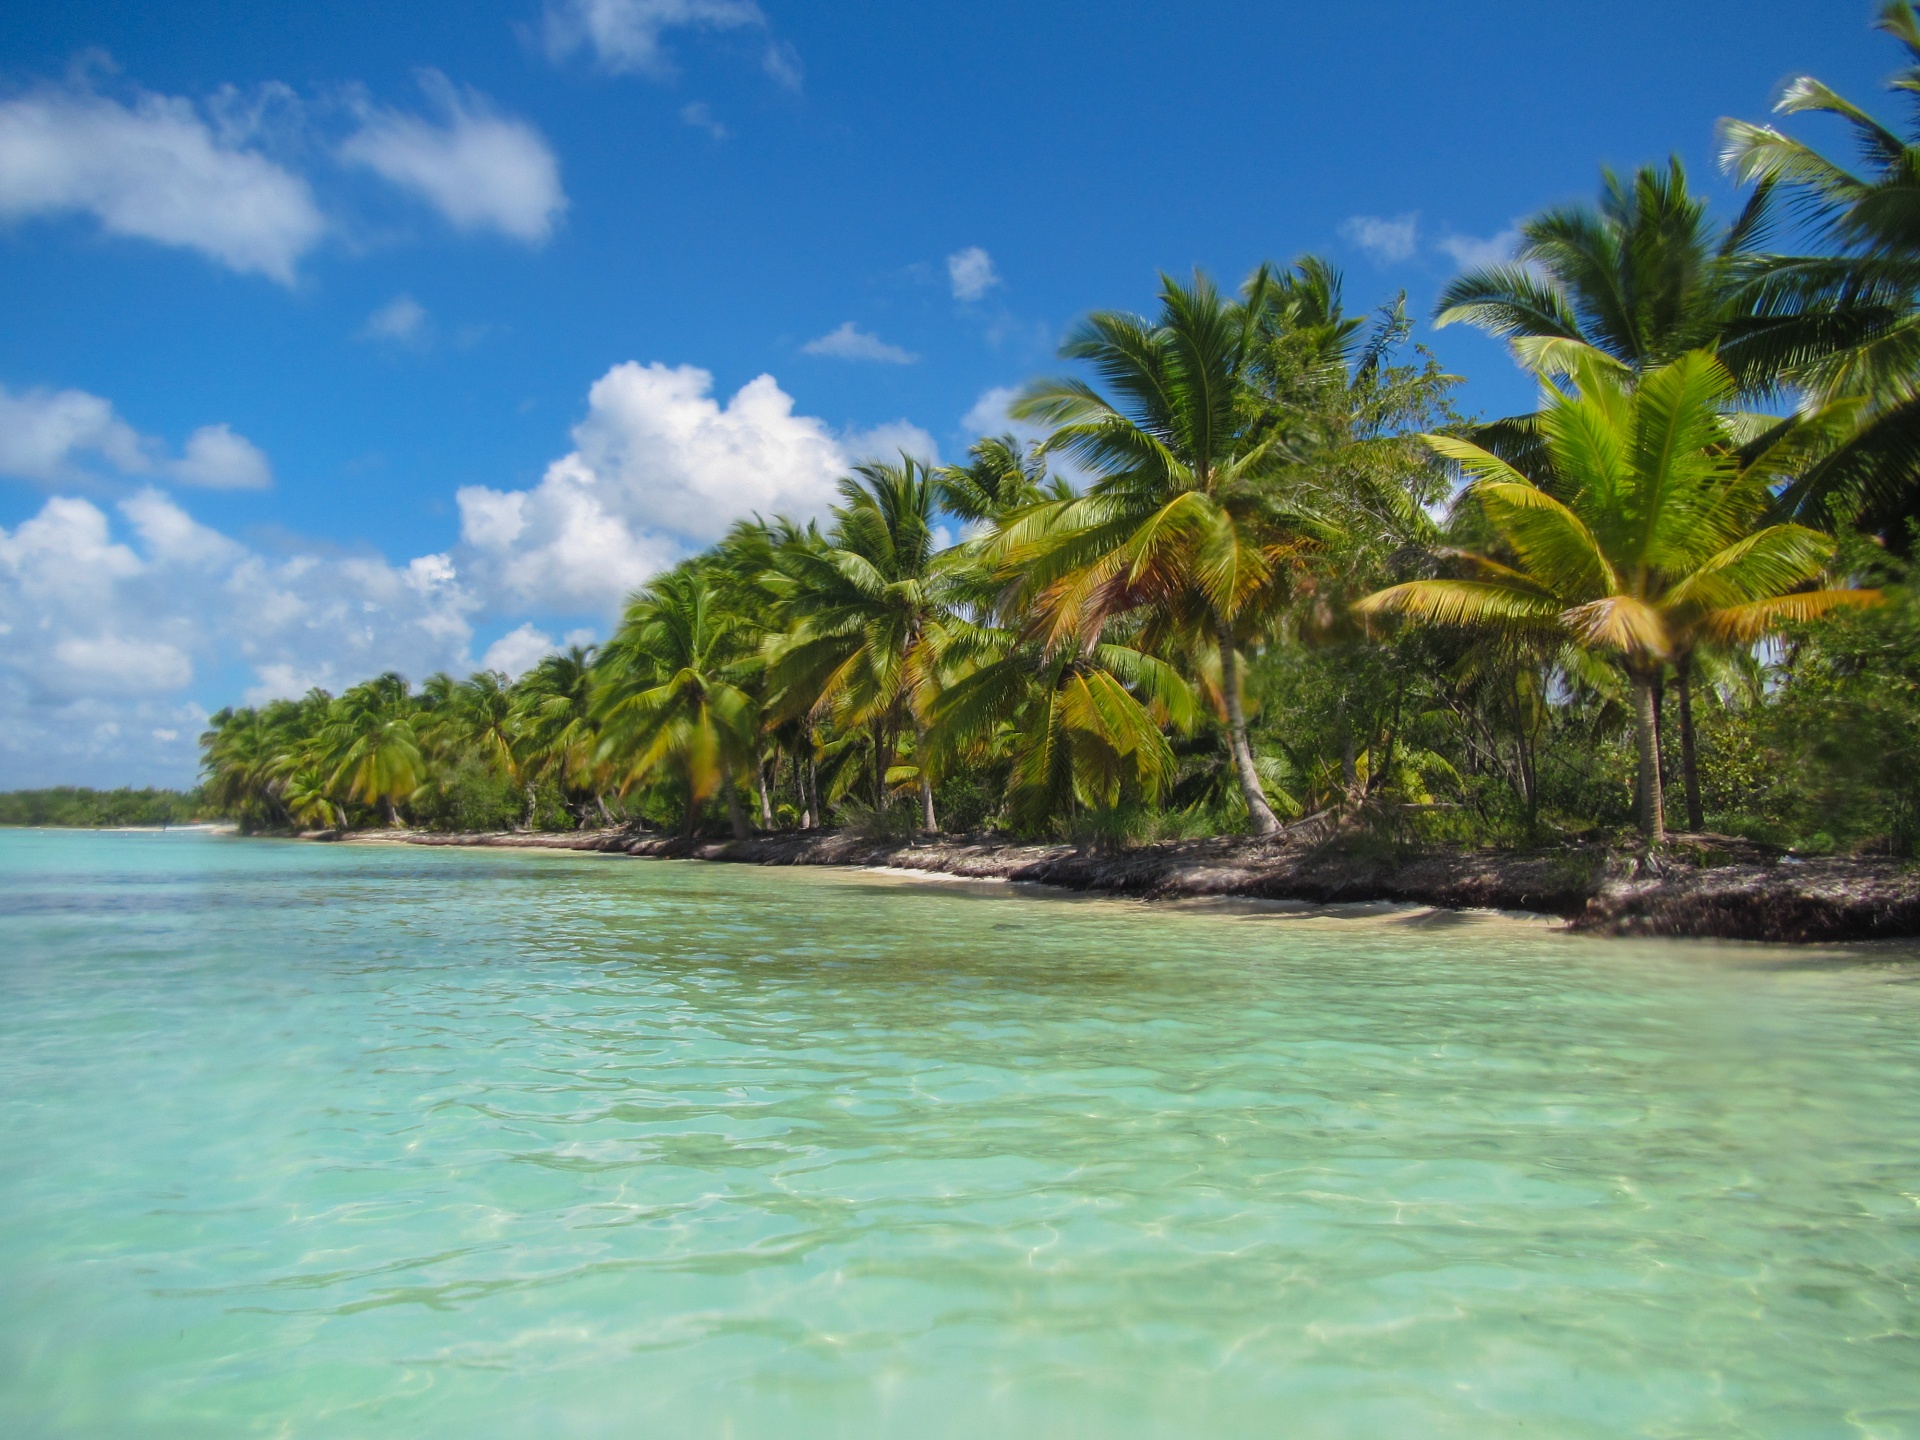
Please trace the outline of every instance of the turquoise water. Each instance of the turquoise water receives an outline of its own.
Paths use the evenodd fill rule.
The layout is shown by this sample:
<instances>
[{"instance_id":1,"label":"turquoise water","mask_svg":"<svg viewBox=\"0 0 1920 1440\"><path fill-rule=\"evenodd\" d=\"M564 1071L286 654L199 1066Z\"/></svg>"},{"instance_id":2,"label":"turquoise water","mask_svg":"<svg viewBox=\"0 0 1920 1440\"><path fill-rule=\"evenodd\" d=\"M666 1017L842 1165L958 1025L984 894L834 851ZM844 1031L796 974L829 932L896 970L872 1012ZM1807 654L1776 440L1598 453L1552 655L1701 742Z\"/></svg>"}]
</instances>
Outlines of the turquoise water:
<instances>
[{"instance_id":1,"label":"turquoise water","mask_svg":"<svg viewBox=\"0 0 1920 1440\"><path fill-rule=\"evenodd\" d=\"M1187 1437L1192 1436L1920 1436L1920 966L1894 950L1821 957L1765 949L1583 941L1512 920L1150 907L873 876L550 855L317 846L177 835L0 832L0 1435L19 1436Z\"/></svg>"}]
</instances>

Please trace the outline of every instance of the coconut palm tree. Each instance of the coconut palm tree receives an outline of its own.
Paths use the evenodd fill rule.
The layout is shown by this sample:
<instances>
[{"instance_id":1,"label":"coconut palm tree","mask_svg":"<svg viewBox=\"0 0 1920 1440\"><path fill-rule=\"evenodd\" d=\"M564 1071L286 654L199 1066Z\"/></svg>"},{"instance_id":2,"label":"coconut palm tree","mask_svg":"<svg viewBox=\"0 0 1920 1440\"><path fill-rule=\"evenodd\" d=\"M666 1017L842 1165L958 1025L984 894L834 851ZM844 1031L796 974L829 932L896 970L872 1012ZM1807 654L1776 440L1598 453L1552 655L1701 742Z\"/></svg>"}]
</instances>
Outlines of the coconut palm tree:
<instances>
[{"instance_id":1,"label":"coconut palm tree","mask_svg":"<svg viewBox=\"0 0 1920 1440\"><path fill-rule=\"evenodd\" d=\"M621 626L600 657L590 719L601 729L596 753L625 794L634 786L668 773L685 786L684 833L692 837L701 805L717 792L724 798L735 837L748 834L735 780L752 761L759 720L757 704L740 682L753 667L754 655L743 643L738 620L720 604L711 579L696 562L667 573L636 594L627 606Z\"/></svg>"},{"instance_id":2,"label":"coconut palm tree","mask_svg":"<svg viewBox=\"0 0 1920 1440\"><path fill-rule=\"evenodd\" d=\"M1765 391L1795 354L1781 332L1804 317L1754 314L1749 292L1760 258L1753 248L1763 234L1771 186L1759 186L1738 219L1722 229L1709 224L1705 199L1692 193L1677 157L1664 168L1642 166L1628 182L1605 170L1598 207L1570 206L1550 209L1524 222L1513 262L1466 272L1447 284L1435 306L1438 327L1464 322L1511 341L1521 364L1536 371L1552 363L1556 341L1574 341L1600 350L1635 371L1664 364L1693 349L1713 348L1746 389Z\"/></svg>"},{"instance_id":3,"label":"coconut palm tree","mask_svg":"<svg viewBox=\"0 0 1920 1440\"><path fill-rule=\"evenodd\" d=\"M769 680L788 708L847 729L864 728L872 738L873 804L884 811L888 784L910 778L918 788L923 828L938 829L925 727L949 657L971 628L953 610L963 580L956 562L937 559L934 519L939 483L926 465L903 454L899 462L863 464L842 483L830 533L819 543L784 544L774 555L777 609L790 628L771 644ZM900 740L909 732L916 740L913 766L894 766Z\"/></svg>"},{"instance_id":4,"label":"coconut palm tree","mask_svg":"<svg viewBox=\"0 0 1920 1440\"><path fill-rule=\"evenodd\" d=\"M1463 554L1472 578L1420 579L1375 592L1358 606L1364 614L1400 613L1415 621L1572 642L1611 657L1625 671L1634 691L1643 835L1650 849L1665 843L1664 813L1656 744L1654 680L1679 646L1708 636L1749 643L1779 624L1872 599L1871 593L1845 589L1807 590L1834 553L1831 537L1795 523L1763 524L1771 500L1766 467L1742 462L1727 421L1739 382L1710 352L1694 351L1638 377L1589 350L1573 364L1578 388L1550 390L1539 421L1553 479L1545 488L1488 450L1456 437L1428 435L1427 443L1471 477L1470 495L1500 543L1495 553Z\"/></svg>"},{"instance_id":5,"label":"coconut palm tree","mask_svg":"<svg viewBox=\"0 0 1920 1440\"><path fill-rule=\"evenodd\" d=\"M1249 375L1259 349L1262 303L1228 301L1201 275L1188 286L1163 275L1157 319L1099 311L1078 325L1061 348L1063 358L1087 362L1107 387L1107 394L1076 378L1036 382L1015 402L1014 415L1053 427L1045 449L1073 455L1096 476L1084 495L1033 505L1011 521L998 544L1002 563L1022 575L1033 611L1032 635L1050 652L1069 646L1090 653L1111 619L1135 616L1147 651L1179 654L1192 670L1217 667L1219 699L1230 755L1253 831L1267 837L1280 829L1256 771L1242 692L1241 655L1285 595L1289 569L1310 530L1274 481L1288 455L1280 432L1252 436Z\"/></svg>"},{"instance_id":6,"label":"coconut palm tree","mask_svg":"<svg viewBox=\"0 0 1920 1440\"><path fill-rule=\"evenodd\" d=\"M611 820L604 798L604 772L596 753L599 734L592 712L596 647L575 645L545 656L514 685L512 728L521 757L523 772L534 778L552 780L568 791L589 792L603 820Z\"/></svg>"},{"instance_id":7,"label":"coconut palm tree","mask_svg":"<svg viewBox=\"0 0 1920 1440\"><path fill-rule=\"evenodd\" d=\"M432 676L424 690L430 702L419 728L435 753L442 756L471 756L505 776L523 791L526 826L532 827L536 805L533 779L521 762L525 747L518 722L516 699L508 679L498 672L480 671L457 683L443 676Z\"/></svg>"},{"instance_id":8,"label":"coconut palm tree","mask_svg":"<svg viewBox=\"0 0 1920 1440\"><path fill-rule=\"evenodd\" d=\"M1177 763L1161 727L1191 731L1198 709L1191 689L1172 667L1129 647L1103 642L1088 653L1024 644L978 666L946 688L934 706L931 741L940 748L981 753L1003 744L1012 760L1006 796L1009 815L1016 825L1031 828L1077 804L1110 812L1128 792L1150 802L1158 801L1174 777Z\"/></svg>"},{"instance_id":9,"label":"coconut palm tree","mask_svg":"<svg viewBox=\"0 0 1920 1440\"><path fill-rule=\"evenodd\" d=\"M1812 77L1801 76L1788 83L1775 109L1782 114L1826 114L1851 128L1864 165L1852 171L1772 127L1730 119L1722 122L1723 162L1740 180L1795 189L1838 248L1836 254L1778 258L1763 277L1768 299L1776 308L1797 308L1826 325L1824 342L1800 367L1799 378L1815 401L1853 403L1857 411L1852 432L1792 484L1783 497L1783 509L1813 524L1854 523L1904 550L1910 542L1909 527L1920 515L1920 262L1920 120L1899 135ZM1909 62L1891 86L1910 95L1920 90L1920 22L1907 2L1883 7L1877 27L1895 38Z\"/></svg>"},{"instance_id":10,"label":"coconut palm tree","mask_svg":"<svg viewBox=\"0 0 1920 1440\"><path fill-rule=\"evenodd\" d=\"M391 672L346 690L330 707L318 738L330 775L328 785L365 804L383 806L390 827L402 827L397 802L413 795L425 781L428 769L416 730L413 700L405 679Z\"/></svg>"},{"instance_id":11,"label":"coconut palm tree","mask_svg":"<svg viewBox=\"0 0 1920 1440\"><path fill-rule=\"evenodd\" d=\"M1006 434L995 437L983 437L968 449L969 464L944 466L935 473L937 504L962 521L977 524L997 522L1021 508L1046 498L1063 499L1071 493L1061 478L1049 478L1045 459L1036 443L1023 446L1015 435Z\"/></svg>"}]
</instances>

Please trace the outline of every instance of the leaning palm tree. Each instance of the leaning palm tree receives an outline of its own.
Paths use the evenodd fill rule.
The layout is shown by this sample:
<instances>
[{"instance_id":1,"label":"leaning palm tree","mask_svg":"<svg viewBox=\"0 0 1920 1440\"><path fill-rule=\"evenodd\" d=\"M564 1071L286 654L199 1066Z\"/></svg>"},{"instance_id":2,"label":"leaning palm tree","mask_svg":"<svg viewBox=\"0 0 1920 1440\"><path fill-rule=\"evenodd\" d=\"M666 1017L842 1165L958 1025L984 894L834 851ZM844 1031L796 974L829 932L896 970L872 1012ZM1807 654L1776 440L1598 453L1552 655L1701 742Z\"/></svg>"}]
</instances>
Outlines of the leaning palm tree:
<instances>
[{"instance_id":1,"label":"leaning palm tree","mask_svg":"<svg viewBox=\"0 0 1920 1440\"><path fill-rule=\"evenodd\" d=\"M970 629L953 610L962 578L955 561L938 559L934 520L939 485L926 465L903 455L898 463L865 463L840 484L842 500L824 542L781 545L774 556L777 609L790 628L770 643L769 680L787 710L870 733L873 759L873 804L884 811L888 784L910 778L918 788L923 828L937 830L926 723L949 655ZM916 743L912 767L895 766L900 741L910 732Z\"/></svg>"},{"instance_id":2,"label":"leaning palm tree","mask_svg":"<svg viewBox=\"0 0 1920 1440\"><path fill-rule=\"evenodd\" d=\"M415 794L427 776L427 766L415 727L414 708L406 680L397 674L389 673L346 690L331 706L319 737L330 771L329 786L366 805L383 807L390 827L402 827L397 803Z\"/></svg>"},{"instance_id":3,"label":"leaning palm tree","mask_svg":"<svg viewBox=\"0 0 1920 1440\"><path fill-rule=\"evenodd\" d=\"M754 659L741 642L737 620L719 604L711 579L694 562L657 579L630 600L619 629L602 654L591 717L601 730L597 753L625 794L636 785L670 774L685 786L684 834L691 838L702 804L717 792L724 798L734 835L743 839L748 831L735 782L752 760L759 708L741 684Z\"/></svg>"},{"instance_id":4,"label":"leaning palm tree","mask_svg":"<svg viewBox=\"0 0 1920 1440\"><path fill-rule=\"evenodd\" d=\"M1219 702L1233 766L1254 833L1269 837L1280 829L1255 767L1241 687L1241 649L1257 636L1286 590L1288 571L1310 530L1275 482L1287 455L1280 434L1250 435L1249 375L1259 348L1261 304L1229 302L1202 276L1187 286L1163 275L1157 320L1116 312L1095 312L1070 335L1060 354L1091 365L1109 393L1072 378L1037 382L1017 400L1013 414L1054 427L1045 447L1075 456L1096 475L1085 495L1044 502L1015 516L1002 532L998 552L1010 571L1023 575L1034 616L1032 632L1048 651L1071 646L1089 653L1114 617L1133 616L1149 652L1176 652L1190 670L1217 669Z\"/></svg>"},{"instance_id":5,"label":"leaning palm tree","mask_svg":"<svg viewBox=\"0 0 1920 1440\"><path fill-rule=\"evenodd\" d=\"M1780 624L1872 599L1870 592L1844 589L1807 590L1834 554L1830 536L1797 524L1763 524L1771 499L1766 466L1744 463L1731 438L1728 416L1738 381L1707 351L1691 352L1634 380L1624 368L1590 350L1567 359L1578 389L1551 389L1539 420L1553 480L1546 489L1488 450L1458 438L1433 435L1426 442L1471 477L1469 496L1500 543L1495 553L1461 554L1473 577L1419 580L1381 590L1359 603L1362 614L1401 613L1413 621L1574 643L1610 657L1623 669L1634 690L1642 832L1650 849L1665 843L1665 825L1656 742L1655 681L1678 647L1707 636L1749 644Z\"/></svg>"},{"instance_id":6,"label":"leaning palm tree","mask_svg":"<svg viewBox=\"0 0 1920 1440\"><path fill-rule=\"evenodd\" d=\"M1775 308L1796 308L1823 321L1828 331L1820 348L1806 357L1797 378L1816 401L1853 403L1859 411L1853 431L1787 489L1782 508L1813 523L1851 522L1905 549L1910 525L1920 513L1920 301L1920 121L1897 134L1811 76L1800 76L1789 83L1775 109L1784 114L1827 114L1851 127L1864 164L1852 171L1772 127L1735 120L1722 121L1723 163L1742 181L1789 187L1805 201L1838 253L1777 259L1768 268L1764 283ZM1905 0L1883 7L1878 26L1900 43L1909 63L1891 85L1911 96L1920 89L1920 21Z\"/></svg>"}]
</instances>

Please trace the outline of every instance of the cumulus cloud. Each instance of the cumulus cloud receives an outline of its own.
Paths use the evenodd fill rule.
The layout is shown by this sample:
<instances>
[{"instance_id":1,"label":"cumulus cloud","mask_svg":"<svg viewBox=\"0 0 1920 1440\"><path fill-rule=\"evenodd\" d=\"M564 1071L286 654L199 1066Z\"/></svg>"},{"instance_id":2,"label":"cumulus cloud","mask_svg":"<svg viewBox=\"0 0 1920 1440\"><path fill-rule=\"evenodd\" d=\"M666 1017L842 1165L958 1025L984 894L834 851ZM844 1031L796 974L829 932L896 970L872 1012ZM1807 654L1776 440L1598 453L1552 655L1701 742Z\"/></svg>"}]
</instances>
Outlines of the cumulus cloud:
<instances>
[{"instance_id":1,"label":"cumulus cloud","mask_svg":"<svg viewBox=\"0 0 1920 1440\"><path fill-rule=\"evenodd\" d=\"M915 363L919 357L903 348L884 341L875 335L861 330L850 319L830 333L808 342L801 347L803 353L850 360L869 360L902 365Z\"/></svg>"},{"instance_id":2,"label":"cumulus cloud","mask_svg":"<svg viewBox=\"0 0 1920 1440\"><path fill-rule=\"evenodd\" d=\"M482 669L497 672L515 680L533 668L547 655L559 649L551 636L538 629L529 621L499 637L489 646L480 662Z\"/></svg>"},{"instance_id":3,"label":"cumulus cloud","mask_svg":"<svg viewBox=\"0 0 1920 1440\"><path fill-rule=\"evenodd\" d=\"M249 700L296 694L316 683L333 689L390 667L419 679L436 668L465 669L476 602L445 555L423 556L397 567L377 556L265 555L197 521L169 496L149 487L107 508L79 496L54 496L13 530L0 531L0 707L0 784L186 780L193 771L193 742L206 711L196 690L235 662L252 671Z\"/></svg>"},{"instance_id":4,"label":"cumulus cloud","mask_svg":"<svg viewBox=\"0 0 1920 1440\"><path fill-rule=\"evenodd\" d=\"M544 243L567 202L561 187L557 159L539 132L525 122L496 114L490 102L476 91L456 88L440 71L423 70L418 81L438 115L436 120L366 103L360 106L360 128L340 146L340 157L349 164L366 167L398 187L418 194L460 230L494 230L528 244Z\"/></svg>"},{"instance_id":5,"label":"cumulus cloud","mask_svg":"<svg viewBox=\"0 0 1920 1440\"><path fill-rule=\"evenodd\" d=\"M848 457L823 421L793 414L793 401L768 374L748 382L723 405L712 396L712 375L695 367L628 362L614 367L590 389L587 415L573 431L576 449L553 463L532 490L502 491L475 485L458 491L463 542L494 589L509 599L561 608L608 610L628 591L693 547L718 539L735 519L753 513L816 516L829 504Z\"/></svg>"},{"instance_id":6,"label":"cumulus cloud","mask_svg":"<svg viewBox=\"0 0 1920 1440\"><path fill-rule=\"evenodd\" d=\"M573 430L575 449L551 464L536 487L519 491L471 485L459 491L462 573L495 608L611 613L628 592L693 549L720 538L734 521L753 514L817 518L835 502L837 482L858 459L890 457L902 449L921 457L938 458L927 432L902 422L861 432L837 434L818 418L795 414L793 401L769 374L748 382L723 403L712 395L712 375L697 367L627 362L610 369L589 391L587 415Z\"/></svg>"},{"instance_id":7,"label":"cumulus cloud","mask_svg":"<svg viewBox=\"0 0 1920 1440\"><path fill-rule=\"evenodd\" d=\"M167 472L178 482L207 488L230 489L263 489L272 485L271 467L264 453L244 437L234 433L226 423L202 426L189 437L182 456L166 465Z\"/></svg>"},{"instance_id":8,"label":"cumulus cloud","mask_svg":"<svg viewBox=\"0 0 1920 1440\"><path fill-rule=\"evenodd\" d=\"M292 283L299 259L319 241L327 227L306 181L246 144L244 131L211 128L190 100L138 92L125 104L76 85L42 88L0 104L0 220L64 214L88 214L108 232L193 249L234 270Z\"/></svg>"},{"instance_id":9,"label":"cumulus cloud","mask_svg":"<svg viewBox=\"0 0 1920 1440\"><path fill-rule=\"evenodd\" d=\"M717 30L765 26L765 16L751 0L550 0L545 16L545 37L550 57L558 60L586 47L601 67L614 73L642 73L662 79L673 72L662 45L662 32L675 28Z\"/></svg>"},{"instance_id":10,"label":"cumulus cloud","mask_svg":"<svg viewBox=\"0 0 1920 1440\"><path fill-rule=\"evenodd\" d=\"M999 386L986 389L962 418L961 427L971 436L997 435L1011 431L1029 431L1027 438L1038 438L1038 432L1032 432L1031 428L1012 420L1008 410L1019 391L1016 386Z\"/></svg>"},{"instance_id":11,"label":"cumulus cloud","mask_svg":"<svg viewBox=\"0 0 1920 1440\"><path fill-rule=\"evenodd\" d=\"M0 385L0 474L47 484L71 483L89 474L82 457L90 457L121 473L138 473L149 466L142 437L116 414L109 401L82 391L35 389L16 395Z\"/></svg>"},{"instance_id":12,"label":"cumulus cloud","mask_svg":"<svg viewBox=\"0 0 1920 1440\"><path fill-rule=\"evenodd\" d=\"M396 342L407 345L425 344L429 333L429 316L427 310L410 296L403 293L371 313L359 332L361 339Z\"/></svg>"},{"instance_id":13,"label":"cumulus cloud","mask_svg":"<svg viewBox=\"0 0 1920 1440\"><path fill-rule=\"evenodd\" d=\"M1446 235L1434 242L1437 249L1451 257L1461 270L1475 270L1506 264L1512 260L1522 239L1518 227L1510 227L1493 236L1484 238L1455 234Z\"/></svg>"},{"instance_id":14,"label":"cumulus cloud","mask_svg":"<svg viewBox=\"0 0 1920 1440\"><path fill-rule=\"evenodd\" d=\"M989 252L978 246L970 246L948 256L946 264L954 298L963 302L974 302L979 300L992 288L1001 283Z\"/></svg>"},{"instance_id":15,"label":"cumulus cloud","mask_svg":"<svg viewBox=\"0 0 1920 1440\"><path fill-rule=\"evenodd\" d=\"M1397 263L1412 258L1417 248L1418 214L1408 213L1393 218L1359 215L1351 217L1339 227L1339 233L1380 263Z\"/></svg>"},{"instance_id":16,"label":"cumulus cloud","mask_svg":"<svg viewBox=\"0 0 1920 1440\"><path fill-rule=\"evenodd\" d=\"M140 477L163 474L179 483L214 488L264 488L272 483L271 466L263 452L224 423L203 426L191 435L181 456L168 459L164 442L141 434L118 415L109 400L76 389L52 390L40 387L15 394L0 384L0 474L55 487L96 484L111 477Z\"/></svg>"}]
</instances>

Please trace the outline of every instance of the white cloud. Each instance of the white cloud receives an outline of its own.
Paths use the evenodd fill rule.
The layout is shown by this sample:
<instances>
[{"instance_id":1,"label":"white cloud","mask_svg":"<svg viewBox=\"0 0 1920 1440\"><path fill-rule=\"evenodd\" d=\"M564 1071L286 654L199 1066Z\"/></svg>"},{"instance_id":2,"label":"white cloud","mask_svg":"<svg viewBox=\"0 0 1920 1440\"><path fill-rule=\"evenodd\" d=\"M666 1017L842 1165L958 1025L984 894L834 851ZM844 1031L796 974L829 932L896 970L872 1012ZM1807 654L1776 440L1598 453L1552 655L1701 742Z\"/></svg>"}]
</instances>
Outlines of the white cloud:
<instances>
[{"instance_id":1,"label":"white cloud","mask_svg":"<svg viewBox=\"0 0 1920 1440\"><path fill-rule=\"evenodd\" d=\"M989 387L961 419L961 426L971 436L999 435L1005 432L1030 429L1012 420L1009 414L1009 407L1018 393L1017 386Z\"/></svg>"},{"instance_id":2,"label":"white cloud","mask_svg":"<svg viewBox=\"0 0 1920 1440\"><path fill-rule=\"evenodd\" d=\"M680 112L683 123L696 128L705 129L715 141L729 138L730 133L726 126L714 118L711 108L706 102L696 101L684 105Z\"/></svg>"},{"instance_id":3,"label":"white cloud","mask_svg":"<svg viewBox=\"0 0 1920 1440\"><path fill-rule=\"evenodd\" d=\"M1451 257L1461 270L1475 270L1507 264L1513 259L1522 239L1518 226L1512 226L1486 239L1450 233L1434 242L1437 249Z\"/></svg>"},{"instance_id":4,"label":"white cloud","mask_svg":"<svg viewBox=\"0 0 1920 1440\"><path fill-rule=\"evenodd\" d=\"M587 416L572 431L576 449L552 463L537 486L523 491L467 486L457 494L463 524L458 556L469 584L495 607L611 613L627 593L690 551L720 538L734 521L754 514L818 519L836 501L836 483L858 459L891 458L901 449L920 457L938 458L931 436L904 422L838 436L819 418L793 414L793 401L769 374L751 380L723 404L712 396L712 375L696 367L628 362L611 368L590 390Z\"/></svg>"},{"instance_id":5,"label":"white cloud","mask_svg":"<svg viewBox=\"0 0 1920 1440\"><path fill-rule=\"evenodd\" d=\"M915 363L919 357L901 347L889 343L870 333L861 330L850 319L830 333L808 342L801 347L803 353L852 360L870 360L902 365Z\"/></svg>"},{"instance_id":6,"label":"white cloud","mask_svg":"<svg viewBox=\"0 0 1920 1440\"><path fill-rule=\"evenodd\" d=\"M182 456L169 460L162 440L140 434L117 414L109 401L80 390L33 389L15 394L0 384L0 474L52 486L96 484L108 476L139 477L163 473L180 483L215 488L263 488L272 484L271 464L258 448L223 423L202 426L190 436Z\"/></svg>"},{"instance_id":7,"label":"white cloud","mask_svg":"<svg viewBox=\"0 0 1920 1440\"><path fill-rule=\"evenodd\" d=\"M242 135L212 130L189 100L140 92L124 104L77 85L41 89L0 104L0 220L66 213L90 213L107 232L198 250L236 271L258 273L291 284L299 258L318 242L327 228L306 181L245 144Z\"/></svg>"},{"instance_id":8,"label":"white cloud","mask_svg":"<svg viewBox=\"0 0 1920 1440\"><path fill-rule=\"evenodd\" d=\"M530 622L526 622L498 638L486 651L480 662L481 669L498 672L516 680L536 665L547 655L555 652L558 648L551 636L539 630Z\"/></svg>"},{"instance_id":9,"label":"white cloud","mask_svg":"<svg viewBox=\"0 0 1920 1440\"><path fill-rule=\"evenodd\" d=\"M717 30L765 26L765 16L751 0L550 0L546 13L546 40L549 53L556 61L583 47L589 48L602 68L615 73L643 73L662 79L673 72L660 41L664 31L679 28Z\"/></svg>"},{"instance_id":10,"label":"white cloud","mask_svg":"<svg viewBox=\"0 0 1920 1440\"><path fill-rule=\"evenodd\" d=\"M970 246L948 256L946 264L954 298L963 302L977 302L992 288L1001 283L989 252L978 246Z\"/></svg>"},{"instance_id":11,"label":"white cloud","mask_svg":"<svg viewBox=\"0 0 1920 1440\"><path fill-rule=\"evenodd\" d=\"M398 187L417 193L460 230L491 229L532 245L545 241L567 203L560 183L558 163L542 136L527 123L495 114L487 98L472 90L460 91L438 71L421 71L420 85L439 114L439 121L363 103L360 128L339 147L342 160L369 168Z\"/></svg>"},{"instance_id":12,"label":"white cloud","mask_svg":"<svg viewBox=\"0 0 1920 1440\"><path fill-rule=\"evenodd\" d=\"M804 68L797 50L790 44L783 42L775 42L769 45L763 56L762 67L767 75L784 88L796 92L801 91L804 81Z\"/></svg>"},{"instance_id":13,"label":"white cloud","mask_svg":"<svg viewBox=\"0 0 1920 1440\"><path fill-rule=\"evenodd\" d=\"M820 419L793 415L793 402L767 374L745 384L724 406L711 397L712 376L702 369L630 362L615 366L591 388L587 415L573 431L577 449L553 463L533 490L505 491L474 485L459 491L463 543L491 592L505 600L561 608L608 610L633 588L696 545L717 540L734 520L752 513L814 516L824 512L849 461L840 443Z\"/></svg>"},{"instance_id":14,"label":"white cloud","mask_svg":"<svg viewBox=\"0 0 1920 1440\"><path fill-rule=\"evenodd\" d=\"M91 455L121 473L137 473L149 467L142 437L115 413L109 401L82 391L34 389L15 395L0 385L0 474L47 484L72 483L88 474L79 458Z\"/></svg>"},{"instance_id":15,"label":"white cloud","mask_svg":"<svg viewBox=\"0 0 1920 1440\"><path fill-rule=\"evenodd\" d=\"M403 293L370 314L359 334L362 339L396 342L407 345L424 344L429 334L429 316L427 310L410 296Z\"/></svg>"},{"instance_id":16,"label":"white cloud","mask_svg":"<svg viewBox=\"0 0 1920 1440\"><path fill-rule=\"evenodd\" d=\"M12 531L0 528L0 627L9 637L0 655L0 784L186 780L193 772L193 740L206 713L191 688L236 661L254 672L250 698L302 693L311 683L335 688L391 667L418 679L436 668L466 669L474 603L447 556L425 556L398 567L374 556L265 555L196 521L170 497L148 488L107 509L80 497L54 496Z\"/></svg>"},{"instance_id":17,"label":"white cloud","mask_svg":"<svg viewBox=\"0 0 1920 1440\"><path fill-rule=\"evenodd\" d=\"M234 433L226 423L202 426L189 437L182 457L167 466L168 473L180 483L218 489L258 489L270 487L273 479L271 467L264 453L244 437Z\"/></svg>"},{"instance_id":18,"label":"white cloud","mask_svg":"<svg viewBox=\"0 0 1920 1440\"><path fill-rule=\"evenodd\" d=\"M850 461L897 461L902 454L930 465L938 465L940 461L939 449L932 436L920 426L901 420L847 433L841 439L842 449Z\"/></svg>"},{"instance_id":19,"label":"white cloud","mask_svg":"<svg viewBox=\"0 0 1920 1440\"><path fill-rule=\"evenodd\" d=\"M1411 258L1417 249L1417 213L1407 213L1390 219L1363 215L1351 217L1338 228L1342 237L1357 245L1379 263L1397 263Z\"/></svg>"}]
</instances>

